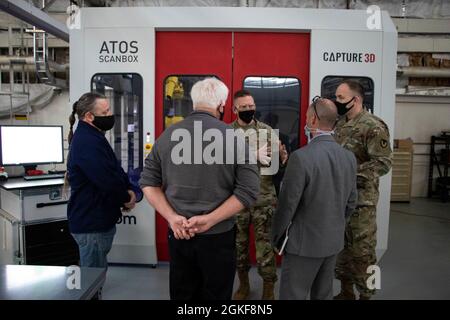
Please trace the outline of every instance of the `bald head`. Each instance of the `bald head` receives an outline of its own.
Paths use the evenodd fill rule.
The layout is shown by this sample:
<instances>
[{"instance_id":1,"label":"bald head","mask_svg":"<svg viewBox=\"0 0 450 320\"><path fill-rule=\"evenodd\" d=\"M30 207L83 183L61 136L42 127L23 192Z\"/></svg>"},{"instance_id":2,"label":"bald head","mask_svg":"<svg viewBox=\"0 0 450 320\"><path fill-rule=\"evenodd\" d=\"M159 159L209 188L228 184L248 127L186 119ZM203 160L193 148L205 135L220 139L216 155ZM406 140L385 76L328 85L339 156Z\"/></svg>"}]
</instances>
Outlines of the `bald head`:
<instances>
[{"instance_id":1,"label":"bald head","mask_svg":"<svg viewBox=\"0 0 450 320\"><path fill-rule=\"evenodd\" d=\"M338 118L337 108L335 104L331 100L324 98L319 98L315 103L315 111L314 108L314 104L309 105L308 112L310 116L316 113L318 124L319 129L324 130L333 130L333 129Z\"/></svg>"}]
</instances>

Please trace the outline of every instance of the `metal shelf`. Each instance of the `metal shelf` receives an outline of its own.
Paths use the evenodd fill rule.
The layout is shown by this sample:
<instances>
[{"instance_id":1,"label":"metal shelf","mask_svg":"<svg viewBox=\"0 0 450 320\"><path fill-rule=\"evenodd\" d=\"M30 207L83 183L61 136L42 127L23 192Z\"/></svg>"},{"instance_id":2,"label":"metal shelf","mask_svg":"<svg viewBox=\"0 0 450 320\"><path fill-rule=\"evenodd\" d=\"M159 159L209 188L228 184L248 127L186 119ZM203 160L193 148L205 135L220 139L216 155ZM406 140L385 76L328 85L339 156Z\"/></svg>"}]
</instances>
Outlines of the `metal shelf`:
<instances>
[{"instance_id":1,"label":"metal shelf","mask_svg":"<svg viewBox=\"0 0 450 320\"><path fill-rule=\"evenodd\" d=\"M443 132L441 136L431 136L430 153L430 161L428 183L428 198L438 195L444 203L445 202L449 201L450 182L449 171L450 166L450 162L439 159L435 149L435 145L445 145L446 155L450 154L450 134L447 132ZM437 169L439 176L436 180L435 187L433 191L434 171L435 167Z\"/></svg>"}]
</instances>

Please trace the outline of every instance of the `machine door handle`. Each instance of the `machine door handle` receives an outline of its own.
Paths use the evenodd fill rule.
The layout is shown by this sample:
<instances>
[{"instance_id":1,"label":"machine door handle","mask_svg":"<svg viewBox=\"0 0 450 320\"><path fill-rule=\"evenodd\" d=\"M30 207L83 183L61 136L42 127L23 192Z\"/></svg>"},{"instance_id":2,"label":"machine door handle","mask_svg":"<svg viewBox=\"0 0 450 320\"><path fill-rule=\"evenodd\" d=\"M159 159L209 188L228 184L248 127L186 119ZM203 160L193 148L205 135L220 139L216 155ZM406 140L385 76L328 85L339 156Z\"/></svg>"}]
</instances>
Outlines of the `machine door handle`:
<instances>
[{"instance_id":1,"label":"machine door handle","mask_svg":"<svg viewBox=\"0 0 450 320\"><path fill-rule=\"evenodd\" d=\"M61 201L57 202L42 203L38 203L36 204L36 208L41 208L50 206L63 205L68 203L68 201Z\"/></svg>"}]
</instances>

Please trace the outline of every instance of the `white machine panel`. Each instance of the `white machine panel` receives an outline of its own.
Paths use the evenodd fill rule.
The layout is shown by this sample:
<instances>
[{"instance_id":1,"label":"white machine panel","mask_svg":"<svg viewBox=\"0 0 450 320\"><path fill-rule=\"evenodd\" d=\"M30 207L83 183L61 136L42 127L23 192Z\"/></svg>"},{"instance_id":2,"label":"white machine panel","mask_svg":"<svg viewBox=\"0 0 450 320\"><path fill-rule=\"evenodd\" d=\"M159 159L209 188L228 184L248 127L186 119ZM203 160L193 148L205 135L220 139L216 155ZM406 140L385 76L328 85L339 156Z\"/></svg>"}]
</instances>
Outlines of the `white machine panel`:
<instances>
[{"instance_id":1,"label":"white machine panel","mask_svg":"<svg viewBox=\"0 0 450 320\"><path fill-rule=\"evenodd\" d=\"M381 88L383 80L382 76L383 64L383 33L379 32L361 31L351 31L345 32L333 30L312 30L311 35L311 77L310 96L321 95L321 88L322 80L328 76L368 77L374 82L374 114L383 119L389 127L391 132L391 146L393 142L393 133L394 117L383 115L383 110L388 109L384 104L389 103L390 109L394 107L393 103L388 100L383 101ZM377 209L377 254L379 258L387 248L389 219L391 179L389 174L380 180L380 197Z\"/></svg>"},{"instance_id":2,"label":"white machine panel","mask_svg":"<svg viewBox=\"0 0 450 320\"><path fill-rule=\"evenodd\" d=\"M108 73L137 73L143 78L143 103L144 107L143 122L143 130L144 134L150 133L150 142L154 143L154 81L151 80L154 74L154 60L148 57L154 54L154 28L124 28L112 26L108 28L88 28L83 31L85 35L84 42L84 48L77 48L83 52L84 61L82 81L83 86L75 86L71 92L71 96L76 98L85 92L91 90L89 86L94 75ZM155 237L155 211L144 198L131 212L120 219L117 225L117 231L111 251L108 257L110 263L149 264L153 265L157 263ZM75 33L80 31L74 31L74 37L76 37Z\"/></svg>"}]
</instances>

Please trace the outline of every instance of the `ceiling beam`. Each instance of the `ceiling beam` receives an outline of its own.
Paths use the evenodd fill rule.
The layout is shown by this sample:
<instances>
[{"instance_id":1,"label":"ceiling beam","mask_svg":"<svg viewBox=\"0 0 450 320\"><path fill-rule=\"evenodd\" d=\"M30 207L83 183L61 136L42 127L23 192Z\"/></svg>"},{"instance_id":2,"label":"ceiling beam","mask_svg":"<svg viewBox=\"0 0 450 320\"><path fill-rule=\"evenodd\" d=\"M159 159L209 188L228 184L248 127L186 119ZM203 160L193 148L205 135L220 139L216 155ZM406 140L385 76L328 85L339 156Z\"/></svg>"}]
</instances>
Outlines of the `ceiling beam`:
<instances>
[{"instance_id":1,"label":"ceiling beam","mask_svg":"<svg viewBox=\"0 0 450 320\"><path fill-rule=\"evenodd\" d=\"M2 0L0 3L0 9L13 16L32 25L49 33L69 43L69 30L65 24L56 20L45 12L39 9L34 6L23 0Z\"/></svg>"}]
</instances>

